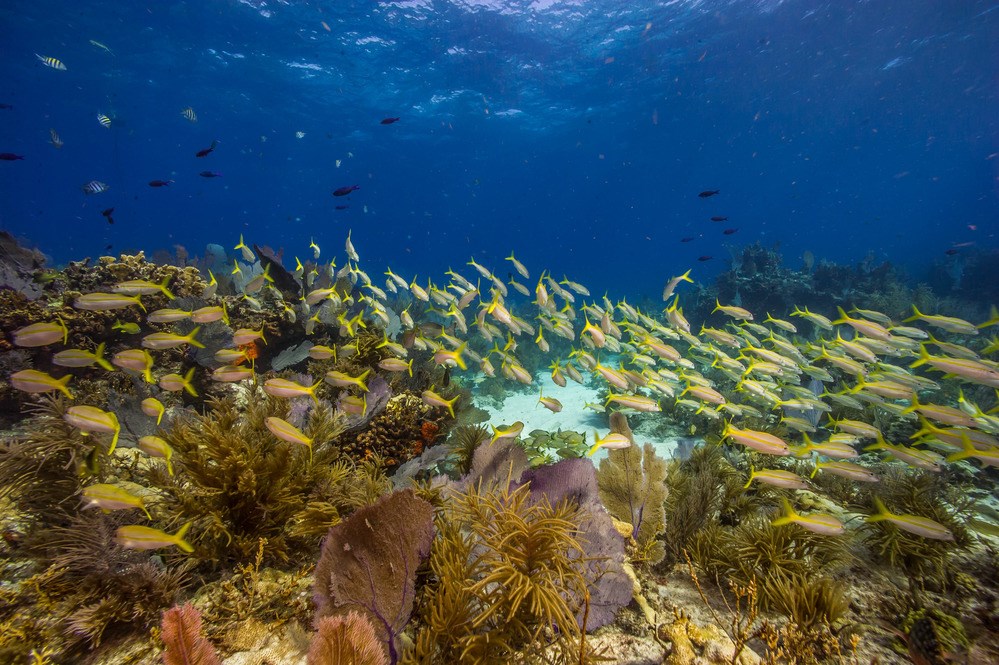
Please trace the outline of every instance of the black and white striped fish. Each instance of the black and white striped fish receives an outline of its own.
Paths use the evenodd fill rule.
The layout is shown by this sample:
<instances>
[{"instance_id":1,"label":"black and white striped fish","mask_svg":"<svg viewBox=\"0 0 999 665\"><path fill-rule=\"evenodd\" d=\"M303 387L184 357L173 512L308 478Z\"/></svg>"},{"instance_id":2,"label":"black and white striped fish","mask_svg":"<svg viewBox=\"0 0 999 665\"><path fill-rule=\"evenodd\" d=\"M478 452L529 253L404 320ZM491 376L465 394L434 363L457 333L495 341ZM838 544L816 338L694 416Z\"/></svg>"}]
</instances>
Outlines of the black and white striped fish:
<instances>
[{"instance_id":1,"label":"black and white striped fish","mask_svg":"<svg viewBox=\"0 0 999 665\"><path fill-rule=\"evenodd\" d=\"M97 119L100 125L105 128L110 128L112 123L111 118L106 115L102 113L97 113Z\"/></svg>"},{"instance_id":2,"label":"black and white striped fish","mask_svg":"<svg viewBox=\"0 0 999 665\"><path fill-rule=\"evenodd\" d=\"M109 186L105 183L95 180L93 180L83 185L81 189L84 193L90 195L104 192L108 190Z\"/></svg>"},{"instance_id":3,"label":"black and white striped fish","mask_svg":"<svg viewBox=\"0 0 999 665\"><path fill-rule=\"evenodd\" d=\"M196 113L192 107L187 107L180 113L184 118L193 123L196 123L198 120Z\"/></svg>"}]
</instances>

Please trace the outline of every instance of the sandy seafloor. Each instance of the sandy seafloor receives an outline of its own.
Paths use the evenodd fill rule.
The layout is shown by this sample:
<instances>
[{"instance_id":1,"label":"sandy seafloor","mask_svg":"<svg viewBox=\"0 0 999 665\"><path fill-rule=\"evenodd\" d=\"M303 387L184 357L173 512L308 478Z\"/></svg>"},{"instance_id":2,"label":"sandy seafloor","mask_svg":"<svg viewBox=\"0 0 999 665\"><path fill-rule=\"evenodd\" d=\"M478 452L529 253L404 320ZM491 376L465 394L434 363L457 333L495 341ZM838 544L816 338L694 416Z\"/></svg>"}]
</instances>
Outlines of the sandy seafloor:
<instances>
[{"instance_id":1,"label":"sandy seafloor","mask_svg":"<svg viewBox=\"0 0 999 665\"><path fill-rule=\"evenodd\" d=\"M475 394L473 404L489 413L489 426L507 426L519 420L524 423L523 436L534 430L542 430L550 432L573 431L585 434L587 443L593 445L594 429L602 436L608 433L608 414L585 408L585 404L603 404L598 390L586 384L578 384L570 380L564 388L554 383L548 373L534 376L533 392L509 392L502 402L487 396ZM660 440L646 435L634 413L627 410L637 445L651 443L659 456L669 460L677 449L677 439ZM562 403L564 409L557 414L539 404L539 396L543 393L547 397L554 397ZM591 457L596 465L608 454L604 449L600 449Z\"/></svg>"}]
</instances>

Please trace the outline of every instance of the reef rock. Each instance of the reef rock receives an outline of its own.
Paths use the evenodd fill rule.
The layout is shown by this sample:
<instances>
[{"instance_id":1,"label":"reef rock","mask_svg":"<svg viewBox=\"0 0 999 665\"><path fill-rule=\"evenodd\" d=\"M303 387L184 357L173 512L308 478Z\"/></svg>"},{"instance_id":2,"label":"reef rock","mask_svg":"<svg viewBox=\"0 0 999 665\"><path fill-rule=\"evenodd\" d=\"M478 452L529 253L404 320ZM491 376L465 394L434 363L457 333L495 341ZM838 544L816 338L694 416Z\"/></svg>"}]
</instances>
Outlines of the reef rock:
<instances>
[{"instance_id":1,"label":"reef rock","mask_svg":"<svg viewBox=\"0 0 999 665\"><path fill-rule=\"evenodd\" d=\"M713 624L699 626L688 617L678 613L673 620L658 627L660 639L667 644L667 657L662 661L664 665L699 665L736 663L740 665L758 665L761 661L760 657L748 647L743 648L737 659L733 660L735 653L735 645L726 633L719 627Z\"/></svg>"}]
</instances>

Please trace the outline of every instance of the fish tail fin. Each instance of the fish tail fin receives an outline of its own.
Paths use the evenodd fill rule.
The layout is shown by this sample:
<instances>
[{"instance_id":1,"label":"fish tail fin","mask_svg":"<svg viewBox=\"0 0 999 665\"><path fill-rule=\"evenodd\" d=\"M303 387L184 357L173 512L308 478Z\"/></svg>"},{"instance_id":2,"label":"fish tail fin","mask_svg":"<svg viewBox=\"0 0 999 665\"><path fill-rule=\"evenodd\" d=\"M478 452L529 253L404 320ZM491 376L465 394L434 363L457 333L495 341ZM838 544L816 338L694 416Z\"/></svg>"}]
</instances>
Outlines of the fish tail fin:
<instances>
[{"instance_id":1,"label":"fish tail fin","mask_svg":"<svg viewBox=\"0 0 999 665\"><path fill-rule=\"evenodd\" d=\"M750 474L749 478L746 483L743 487L743 489L748 489L753 481L755 475L755 471L754 466L750 463Z\"/></svg>"},{"instance_id":2,"label":"fish tail fin","mask_svg":"<svg viewBox=\"0 0 999 665\"><path fill-rule=\"evenodd\" d=\"M932 360L926 347L926 342L920 344L919 355L921 356L916 361L910 364L910 369L915 368L921 366Z\"/></svg>"},{"instance_id":3,"label":"fish tail fin","mask_svg":"<svg viewBox=\"0 0 999 665\"><path fill-rule=\"evenodd\" d=\"M834 324L841 324L848 323L849 319L848 315L841 306L838 306L837 309L840 315L840 318L831 322Z\"/></svg>"},{"instance_id":4,"label":"fish tail fin","mask_svg":"<svg viewBox=\"0 0 999 665\"><path fill-rule=\"evenodd\" d=\"M712 311L711 313L718 312L721 308L720 302L717 297L716 300L716 306Z\"/></svg>"},{"instance_id":5,"label":"fish tail fin","mask_svg":"<svg viewBox=\"0 0 999 665\"><path fill-rule=\"evenodd\" d=\"M902 321L904 322L911 322L921 320L924 316L918 309L914 303L912 306L913 310L913 316L907 318Z\"/></svg>"},{"instance_id":6,"label":"fish tail fin","mask_svg":"<svg viewBox=\"0 0 999 665\"><path fill-rule=\"evenodd\" d=\"M137 305L141 308L143 312L147 312L146 308L142 302L140 297L141 296L137 295L133 297L135 297L135 301Z\"/></svg>"},{"instance_id":7,"label":"fish tail fin","mask_svg":"<svg viewBox=\"0 0 999 665\"><path fill-rule=\"evenodd\" d=\"M690 278L690 273L693 269L688 269L686 272L679 276L679 280L686 281L690 283L694 283L693 282L692 278Z\"/></svg>"},{"instance_id":8,"label":"fish tail fin","mask_svg":"<svg viewBox=\"0 0 999 665\"><path fill-rule=\"evenodd\" d=\"M117 445L120 433L120 426L117 422L117 419L115 419L115 424L116 426L113 435L111 443L109 447L108 453L109 457L114 451Z\"/></svg>"},{"instance_id":9,"label":"fish tail fin","mask_svg":"<svg viewBox=\"0 0 999 665\"><path fill-rule=\"evenodd\" d=\"M934 435L943 430L934 425L924 417L920 415L919 420L920 420L921 428L915 432L910 437L910 439L914 440L920 437L930 435Z\"/></svg>"},{"instance_id":10,"label":"fish tail fin","mask_svg":"<svg viewBox=\"0 0 999 665\"><path fill-rule=\"evenodd\" d=\"M978 452L967 435L962 435L962 450L949 455L946 459L949 462L953 462L967 459L973 456Z\"/></svg>"},{"instance_id":11,"label":"fish tail fin","mask_svg":"<svg viewBox=\"0 0 999 665\"><path fill-rule=\"evenodd\" d=\"M874 522L883 521L892 517L892 513L890 513L879 497L874 497L874 503L877 511L875 514L867 516L866 521L869 522Z\"/></svg>"},{"instance_id":12,"label":"fish tail fin","mask_svg":"<svg viewBox=\"0 0 999 665\"><path fill-rule=\"evenodd\" d=\"M193 379L195 371L195 367L191 367L185 375L182 381L183 389L196 398L198 394L191 383Z\"/></svg>"},{"instance_id":13,"label":"fish tail fin","mask_svg":"<svg viewBox=\"0 0 999 665\"><path fill-rule=\"evenodd\" d=\"M900 411L901 414L906 414L916 412L919 407L922 406L918 401L918 394L915 390L912 395L911 402L910 406L906 407Z\"/></svg>"},{"instance_id":14,"label":"fish tail fin","mask_svg":"<svg viewBox=\"0 0 999 665\"><path fill-rule=\"evenodd\" d=\"M365 381L371 370L370 371L370 367L363 372L356 378L356 382L359 387L366 393L368 390L368 388Z\"/></svg>"},{"instance_id":15,"label":"fish tail fin","mask_svg":"<svg viewBox=\"0 0 999 665\"><path fill-rule=\"evenodd\" d=\"M74 399L73 398L72 394L67 387L69 382L72 378L72 374L68 374L64 376L57 379L57 389L64 394L70 399Z\"/></svg>"},{"instance_id":16,"label":"fish tail fin","mask_svg":"<svg viewBox=\"0 0 999 665\"><path fill-rule=\"evenodd\" d=\"M109 363L104 357L104 353L106 345L106 342L101 342L95 350L95 358L98 365L108 371L114 371L114 366Z\"/></svg>"},{"instance_id":17,"label":"fish tail fin","mask_svg":"<svg viewBox=\"0 0 999 665\"><path fill-rule=\"evenodd\" d=\"M158 286L159 288L166 297L171 300L175 298L174 294L167 288L167 284L171 281L171 276L166 276Z\"/></svg>"},{"instance_id":18,"label":"fish tail fin","mask_svg":"<svg viewBox=\"0 0 999 665\"><path fill-rule=\"evenodd\" d=\"M461 344L455 351L454 358L456 364L459 368L463 370L467 370L467 366L462 355L467 346L467 341Z\"/></svg>"},{"instance_id":19,"label":"fish tail fin","mask_svg":"<svg viewBox=\"0 0 999 665\"><path fill-rule=\"evenodd\" d=\"M774 526L782 526L794 523L794 519L797 515L789 501L783 498L782 502L785 513L783 516L778 518L770 523Z\"/></svg>"},{"instance_id":20,"label":"fish tail fin","mask_svg":"<svg viewBox=\"0 0 999 665\"><path fill-rule=\"evenodd\" d=\"M205 348L204 344L196 340L195 338L197 334L200 330L200 326L196 326L191 332L190 334L186 336L190 344L198 348Z\"/></svg>"},{"instance_id":21,"label":"fish tail fin","mask_svg":"<svg viewBox=\"0 0 999 665\"><path fill-rule=\"evenodd\" d=\"M172 536L174 544L183 551L187 553L192 553L194 549L184 538L192 522L187 522Z\"/></svg>"},{"instance_id":22,"label":"fish tail fin","mask_svg":"<svg viewBox=\"0 0 999 665\"><path fill-rule=\"evenodd\" d=\"M63 345L66 345L68 342L68 328L62 318L57 316L57 320L59 324L63 331Z\"/></svg>"},{"instance_id":23,"label":"fish tail fin","mask_svg":"<svg viewBox=\"0 0 999 665\"><path fill-rule=\"evenodd\" d=\"M996 305L992 305L990 309L990 314L988 320L976 326L977 329L982 329L999 323L999 309Z\"/></svg>"},{"instance_id":24,"label":"fish tail fin","mask_svg":"<svg viewBox=\"0 0 999 665\"><path fill-rule=\"evenodd\" d=\"M413 359L410 359L410 360L407 364L408 371L409 377L413 377L413 372L412 367Z\"/></svg>"},{"instance_id":25,"label":"fish tail fin","mask_svg":"<svg viewBox=\"0 0 999 665\"><path fill-rule=\"evenodd\" d=\"M819 470L819 462L817 461L812 471L809 476L809 478L814 478Z\"/></svg>"},{"instance_id":26,"label":"fish tail fin","mask_svg":"<svg viewBox=\"0 0 999 665\"><path fill-rule=\"evenodd\" d=\"M460 397L456 396L449 401L445 401L446 406L451 417L453 419L455 418L454 405Z\"/></svg>"}]
</instances>

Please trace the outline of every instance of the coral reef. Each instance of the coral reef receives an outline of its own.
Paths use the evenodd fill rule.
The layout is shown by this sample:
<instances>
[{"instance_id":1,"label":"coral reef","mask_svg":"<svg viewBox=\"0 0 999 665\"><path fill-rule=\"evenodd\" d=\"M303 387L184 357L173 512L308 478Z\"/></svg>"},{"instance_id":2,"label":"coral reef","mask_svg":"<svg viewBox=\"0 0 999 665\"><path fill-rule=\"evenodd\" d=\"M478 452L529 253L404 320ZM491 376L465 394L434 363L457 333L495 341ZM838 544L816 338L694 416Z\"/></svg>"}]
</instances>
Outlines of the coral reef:
<instances>
[{"instance_id":1,"label":"coral reef","mask_svg":"<svg viewBox=\"0 0 999 665\"><path fill-rule=\"evenodd\" d=\"M389 399L383 412L373 418L369 426L359 433L353 441L345 441L342 449L344 453L356 458L366 459L375 456L379 456L387 467L394 467L411 458L420 455L425 447L432 444L436 439L447 414L439 411L435 412L416 395L409 393L402 393Z\"/></svg>"},{"instance_id":2,"label":"coral reef","mask_svg":"<svg viewBox=\"0 0 999 665\"><path fill-rule=\"evenodd\" d=\"M633 560L649 565L655 565L665 557L665 547L658 537L665 529L665 511L667 462L657 456L652 445L647 443L642 449L635 444L625 416L619 412L611 415L611 430L627 435L633 444L627 448L609 451L607 458L601 461L597 478L603 503L611 514L631 525L631 536L636 544L636 550L632 555Z\"/></svg>"},{"instance_id":3,"label":"coral reef","mask_svg":"<svg viewBox=\"0 0 999 665\"><path fill-rule=\"evenodd\" d=\"M265 426L266 417L287 417L288 402L259 396L241 408L233 398L209 401L209 410L203 415L190 415L177 421L164 438L173 450L173 465L181 471L171 476L159 465L145 471L149 484L161 492L160 510L178 523L191 522L197 558L218 564L252 561L260 539L266 539L266 562L287 562L293 553L310 552L324 532L344 514L385 492L391 484L379 473L362 466L358 475L336 444L345 429L344 417L324 402L310 409L304 430L312 441L312 460L305 446L276 438Z\"/></svg>"}]
</instances>

